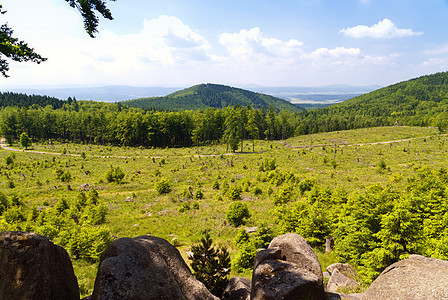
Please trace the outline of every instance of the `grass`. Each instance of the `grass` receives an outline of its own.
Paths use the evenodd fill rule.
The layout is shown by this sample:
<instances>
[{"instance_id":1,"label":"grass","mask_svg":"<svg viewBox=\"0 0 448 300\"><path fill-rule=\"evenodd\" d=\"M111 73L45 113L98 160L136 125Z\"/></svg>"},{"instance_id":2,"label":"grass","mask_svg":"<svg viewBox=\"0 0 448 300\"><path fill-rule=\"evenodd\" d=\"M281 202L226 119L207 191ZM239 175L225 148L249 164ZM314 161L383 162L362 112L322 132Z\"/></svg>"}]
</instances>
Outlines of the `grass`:
<instances>
[{"instance_id":1,"label":"grass","mask_svg":"<svg viewBox=\"0 0 448 300\"><path fill-rule=\"evenodd\" d=\"M437 129L414 127L382 127L302 136L283 141L256 141L255 152L227 153L225 145L199 147L200 157L197 148L147 149L92 145L57 144L33 144L34 150L23 152L0 150L0 188L7 194L17 194L29 205L41 206L45 201L52 205L64 197L72 204L82 184L89 184L98 190L101 202L108 206L107 226L115 237L132 237L148 234L164 238L171 242L175 238L178 249L184 258L191 245L198 242L205 231L209 231L216 245L227 245L233 258L237 251L232 241L238 230L225 222L225 213L232 200L222 194L222 186L225 181L231 185L239 185L243 187L242 201L247 203L251 216L246 226L255 226L264 220L275 229L275 221L272 215L274 207L272 196L268 196L268 189L278 189L266 177L269 172L260 172L259 168L268 159L275 159L277 170L293 173L302 180L306 178L315 178L320 186L343 189L347 191L360 191L373 184L389 185L401 189L417 167L424 166L439 168L447 165L447 137L439 135ZM74 266L83 296L91 293L97 266L74 259ZM106 174L111 166L119 166L125 174L122 184L107 183ZM165 195L158 195L155 185L162 179L168 179L172 191ZM203 199L183 199L182 192L190 187L194 191L201 189L204 194ZM59 167L71 173L72 181L64 183L56 178L55 171ZM199 210L192 209L182 213L178 211L182 201L199 202ZM335 262L333 257L319 254L323 269L328 264ZM15 154L14 169L5 164L6 157ZM249 152L252 148L252 141L244 141L244 149ZM221 186L220 190L213 189L212 184L217 180ZM254 195L255 186L262 190L261 194ZM251 270L241 274L250 278ZM388 141L397 141L393 143L373 144ZM43 154L38 151L52 153Z\"/></svg>"}]
</instances>

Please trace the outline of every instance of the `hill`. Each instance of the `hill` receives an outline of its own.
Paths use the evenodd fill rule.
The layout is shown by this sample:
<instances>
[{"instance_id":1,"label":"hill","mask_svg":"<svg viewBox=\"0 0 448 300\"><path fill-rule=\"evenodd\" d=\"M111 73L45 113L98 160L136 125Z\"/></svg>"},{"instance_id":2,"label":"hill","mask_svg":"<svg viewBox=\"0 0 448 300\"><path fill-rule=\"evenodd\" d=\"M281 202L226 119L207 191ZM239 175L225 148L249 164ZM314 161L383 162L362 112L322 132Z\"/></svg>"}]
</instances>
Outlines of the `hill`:
<instances>
[{"instance_id":1,"label":"hill","mask_svg":"<svg viewBox=\"0 0 448 300\"><path fill-rule=\"evenodd\" d=\"M271 96L246 90L223 85L211 84L202 84L178 91L163 97L142 98L123 102L123 104L133 107L144 108L148 109L153 108L157 109L178 111L181 110L190 110L205 109L210 107L215 108L224 108L228 106L234 106L238 105L245 106L250 105L254 108L259 109L263 108L268 109L271 105L278 111L287 109L293 112L303 111L304 109L285 100Z\"/></svg>"},{"instance_id":2,"label":"hill","mask_svg":"<svg viewBox=\"0 0 448 300\"><path fill-rule=\"evenodd\" d=\"M380 126L388 126L396 124L415 126L433 126L446 129L448 122L448 72L443 72L416 78L385 87L353 98L326 108L303 112L300 116L302 123L295 133L304 134Z\"/></svg>"}]
</instances>

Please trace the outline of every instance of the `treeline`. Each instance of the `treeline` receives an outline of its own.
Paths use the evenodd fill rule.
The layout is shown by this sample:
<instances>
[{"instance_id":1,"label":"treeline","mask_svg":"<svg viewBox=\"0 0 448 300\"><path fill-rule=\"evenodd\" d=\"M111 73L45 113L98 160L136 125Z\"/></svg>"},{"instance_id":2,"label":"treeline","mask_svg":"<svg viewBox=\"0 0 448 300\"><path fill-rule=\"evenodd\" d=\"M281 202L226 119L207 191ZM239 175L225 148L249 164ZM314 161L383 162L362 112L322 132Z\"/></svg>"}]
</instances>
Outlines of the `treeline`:
<instances>
[{"instance_id":1,"label":"treeline","mask_svg":"<svg viewBox=\"0 0 448 300\"><path fill-rule=\"evenodd\" d=\"M0 92L0 107L14 106L21 107L44 107L50 104L54 108L61 108L65 102L70 103L77 100L69 97L67 101L62 100L52 97L46 96L32 95L28 95L20 93L4 92L5 93Z\"/></svg>"},{"instance_id":2,"label":"treeline","mask_svg":"<svg viewBox=\"0 0 448 300\"><path fill-rule=\"evenodd\" d=\"M283 139L293 136L297 125L293 114L287 111L276 112L271 106L268 110L237 106L220 109L208 108L204 110L172 112L164 111L151 111L114 104L89 101L65 101L61 108L55 109L50 105L43 107L34 106L26 107L10 106L0 109L1 133L9 142L18 139L21 133L26 132L33 140L55 140L81 143L108 144L124 146L163 147L179 147L228 142L232 150L236 150L243 139Z\"/></svg>"}]
</instances>

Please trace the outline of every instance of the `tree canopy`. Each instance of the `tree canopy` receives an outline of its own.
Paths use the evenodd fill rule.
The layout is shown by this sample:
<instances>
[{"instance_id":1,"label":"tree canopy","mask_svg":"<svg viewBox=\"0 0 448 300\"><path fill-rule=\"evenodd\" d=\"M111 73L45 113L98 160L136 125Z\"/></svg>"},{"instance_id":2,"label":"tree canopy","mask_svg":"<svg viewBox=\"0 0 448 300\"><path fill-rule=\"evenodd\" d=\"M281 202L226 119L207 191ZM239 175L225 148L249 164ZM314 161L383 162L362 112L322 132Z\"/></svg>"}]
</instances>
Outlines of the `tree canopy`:
<instances>
[{"instance_id":1,"label":"tree canopy","mask_svg":"<svg viewBox=\"0 0 448 300\"><path fill-rule=\"evenodd\" d=\"M13 36L14 31L6 24L2 24L0 27L0 72L4 77L8 77L9 65L8 59L19 62L30 61L38 64L48 59L35 52L34 49L25 42L18 39ZM98 0L65 0L72 7L78 9L84 20L84 27L89 36L93 38L97 30L99 19L96 12L103 16L105 18L112 20L113 18L111 12L106 5L106 1ZM1 4L0 5L0 13L1 15L6 13ZM115 2L117 0L107 0Z\"/></svg>"}]
</instances>

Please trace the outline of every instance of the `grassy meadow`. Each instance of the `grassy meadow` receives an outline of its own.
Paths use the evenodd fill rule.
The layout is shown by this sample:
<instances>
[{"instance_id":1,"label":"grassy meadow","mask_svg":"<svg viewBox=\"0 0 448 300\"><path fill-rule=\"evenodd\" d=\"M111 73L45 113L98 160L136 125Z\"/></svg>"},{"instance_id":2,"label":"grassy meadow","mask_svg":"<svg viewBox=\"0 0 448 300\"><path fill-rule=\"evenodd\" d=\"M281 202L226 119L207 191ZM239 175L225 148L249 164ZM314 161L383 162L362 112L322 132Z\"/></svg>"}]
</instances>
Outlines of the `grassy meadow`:
<instances>
[{"instance_id":1,"label":"grassy meadow","mask_svg":"<svg viewBox=\"0 0 448 300\"><path fill-rule=\"evenodd\" d=\"M133 237L147 234L165 238L178 248L184 259L191 246L199 241L204 232L208 230L216 245L226 245L233 257L237 251L233 241L239 230L226 222L226 211L232 200L222 193L222 185L241 186L243 190L241 200L247 204L251 215L244 226L248 227L266 223L276 231L273 196L279 187L272 183L267 177L268 172L261 171L261 165L275 158L276 170L292 173L301 180L314 177L320 187L363 192L365 188L373 184L390 185L399 190L405 187L408 178L414 175L417 168L424 166L436 169L446 166L448 161L447 144L448 137L440 134L437 129L399 126L352 130L301 136L282 141L255 141L255 152L252 152L252 141L244 141L243 152L228 153L225 144L186 148L147 149L106 146L52 143L34 144L31 151L0 150L1 179L0 186L6 195L16 195L25 202L27 206L52 207L63 197L71 205L84 184L94 187L99 192L99 201L108 208L105 225L115 237ZM92 290L97 265L78 259L73 262L83 295L88 295ZM121 183L108 182L105 175L112 167L119 167L125 175ZM156 186L163 179L168 180L171 190L168 194L158 194ZM63 182L55 175L58 168L70 173L70 180ZM183 202L200 204L198 209L192 208L183 212L178 211ZM4 161L14 152L14 168L9 167ZM319 254L325 265L336 261ZM296 197L293 201L300 201L305 195ZM13 149L22 150L16 143ZM250 277L250 270L242 274Z\"/></svg>"}]
</instances>

